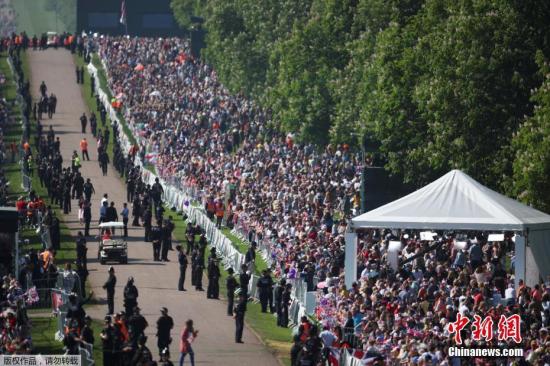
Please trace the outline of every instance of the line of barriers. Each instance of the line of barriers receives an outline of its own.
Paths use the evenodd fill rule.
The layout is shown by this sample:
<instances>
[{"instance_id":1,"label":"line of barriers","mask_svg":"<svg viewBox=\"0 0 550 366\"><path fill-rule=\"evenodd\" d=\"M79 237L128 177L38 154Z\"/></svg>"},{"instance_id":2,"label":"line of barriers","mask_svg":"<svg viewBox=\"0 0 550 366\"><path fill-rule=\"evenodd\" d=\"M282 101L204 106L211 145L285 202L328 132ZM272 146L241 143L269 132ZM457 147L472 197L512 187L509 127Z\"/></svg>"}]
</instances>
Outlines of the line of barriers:
<instances>
[{"instance_id":1,"label":"line of barriers","mask_svg":"<svg viewBox=\"0 0 550 366\"><path fill-rule=\"evenodd\" d=\"M193 206L193 201L202 205L203 194L194 187L184 187L179 178L173 178L167 181L157 176L147 169L143 169L143 163L138 156L135 163L142 167L142 179L147 184L153 184L158 177L164 188L164 200L169 206L186 213L189 220L198 224L205 230L208 241L217 251L221 257L225 268L231 267L238 271L244 261L244 255L233 246L230 239L225 236L206 215L201 208ZM289 320L292 325L299 325L301 316L313 314L316 306L316 292L306 292L307 287L304 281L298 278L289 281L293 286L292 302L289 308ZM103 87L109 87L101 85L96 67L91 62L88 66L88 72L95 79L99 98L109 115L111 122L120 130L121 148L127 154L131 147L130 139L126 136L116 109L112 106L109 98ZM260 253L268 265L272 267L273 263L269 249L269 243L262 239L259 244ZM252 298L258 299L257 289L256 285L259 277L253 274L249 286L249 292ZM103 69L108 70L102 59ZM237 231L238 235L242 235L241 231ZM131 130L133 126L128 126Z\"/></svg>"}]
</instances>

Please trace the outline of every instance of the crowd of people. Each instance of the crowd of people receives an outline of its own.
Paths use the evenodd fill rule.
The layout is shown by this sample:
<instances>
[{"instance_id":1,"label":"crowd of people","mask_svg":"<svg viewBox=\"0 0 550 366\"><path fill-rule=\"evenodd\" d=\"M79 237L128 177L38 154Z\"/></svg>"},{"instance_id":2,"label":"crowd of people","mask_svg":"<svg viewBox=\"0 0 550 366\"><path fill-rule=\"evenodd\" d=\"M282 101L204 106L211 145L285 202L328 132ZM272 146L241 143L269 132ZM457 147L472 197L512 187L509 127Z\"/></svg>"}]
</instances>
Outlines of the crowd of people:
<instances>
[{"instance_id":1,"label":"crowd of people","mask_svg":"<svg viewBox=\"0 0 550 366\"><path fill-rule=\"evenodd\" d=\"M16 278L10 275L3 276L0 291L0 354L30 354L32 350L31 327L31 323L27 315L26 304L26 296L25 292L20 286Z\"/></svg>"},{"instance_id":2,"label":"crowd of people","mask_svg":"<svg viewBox=\"0 0 550 366\"><path fill-rule=\"evenodd\" d=\"M244 97L230 94L217 79L215 70L190 56L188 41L178 39L160 39L105 37L97 41L99 52L106 64L110 86L124 107L124 116L161 176L200 200L211 219L242 231L251 243L267 241L275 275L279 277L315 277L321 284L317 317L322 324L324 348L345 347L360 350L360 354L374 362L389 360L411 364L458 364L445 355L452 341L447 325L456 320L457 314L491 316L497 325L500 315L520 314L526 359L532 364L544 364L549 345L548 333L550 286L542 283L533 288L523 286L515 295L509 260L512 250L510 237L504 242L491 243L478 232L478 242L471 240L466 249L457 249L450 238L442 238L437 250L426 250L432 243L402 236L401 263L415 256L396 273L389 268L386 258L389 235L382 231L367 232L361 237L358 261L361 278L350 290L344 287L342 273L346 220L359 209L360 166L364 164L348 151L347 146L327 146L322 152L310 145L297 143L292 135L283 136L269 128L269 114ZM509 343L492 340L494 347L506 347ZM315 281L308 281L308 291L315 288ZM480 365L487 360L475 359Z\"/></svg>"},{"instance_id":3,"label":"crowd of people","mask_svg":"<svg viewBox=\"0 0 550 366\"><path fill-rule=\"evenodd\" d=\"M16 31L17 24L16 23L16 13L14 7L13 9L12 0L0 0L0 38L7 37Z\"/></svg>"}]
</instances>

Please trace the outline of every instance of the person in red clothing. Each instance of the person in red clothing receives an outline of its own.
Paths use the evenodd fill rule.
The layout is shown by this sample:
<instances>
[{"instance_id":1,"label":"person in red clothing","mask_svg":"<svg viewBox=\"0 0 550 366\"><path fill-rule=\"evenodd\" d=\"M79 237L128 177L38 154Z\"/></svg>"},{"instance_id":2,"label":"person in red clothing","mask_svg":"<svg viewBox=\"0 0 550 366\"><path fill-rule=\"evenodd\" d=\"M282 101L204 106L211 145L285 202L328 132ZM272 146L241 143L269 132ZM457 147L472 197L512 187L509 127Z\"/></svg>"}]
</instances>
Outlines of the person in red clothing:
<instances>
[{"instance_id":1,"label":"person in red clothing","mask_svg":"<svg viewBox=\"0 0 550 366\"><path fill-rule=\"evenodd\" d=\"M85 137L80 142L80 147L82 156L82 160L86 160L85 159L89 161L90 160L88 152L88 143Z\"/></svg>"},{"instance_id":2,"label":"person in red clothing","mask_svg":"<svg viewBox=\"0 0 550 366\"><path fill-rule=\"evenodd\" d=\"M191 346L191 344L198 335L198 330L195 330L193 326L193 320L189 319L186 323L186 327L184 329L181 334L180 341L180 360L179 365L182 366L184 362L186 355L189 354L190 358L191 366L194 366L194 352Z\"/></svg>"}]
</instances>

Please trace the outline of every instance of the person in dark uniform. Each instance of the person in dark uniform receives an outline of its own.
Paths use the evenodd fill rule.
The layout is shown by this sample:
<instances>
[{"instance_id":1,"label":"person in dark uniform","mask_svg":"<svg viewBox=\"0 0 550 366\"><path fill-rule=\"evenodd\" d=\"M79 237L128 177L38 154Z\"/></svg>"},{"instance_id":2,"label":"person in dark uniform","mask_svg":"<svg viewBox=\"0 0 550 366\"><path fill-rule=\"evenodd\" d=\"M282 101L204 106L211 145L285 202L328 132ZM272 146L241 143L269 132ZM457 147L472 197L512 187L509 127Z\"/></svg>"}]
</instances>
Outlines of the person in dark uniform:
<instances>
[{"instance_id":1,"label":"person in dark uniform","mask_svg":"<svg viewBox=\"0 0 550 366\"><path fill-rule=\"evenodd\" d=\"M244 328L244 320L246 309L247 303L247 299L245 294L241 292L239 295L239 301L237 305L234 310L234 317L236 324L236 328L235 339L236 343L244 343L242 340L242 336Z\"/></svg>"},{"instance_id":2,"label":"person in dark uniform","mask_svg":"<svg viewBox=\"0 0 550 366\"><path fill-rule=\"evenodd\" d=\"M188 255L192 252L194 248L195 232L193 226L191 222L188 222L186 229L185 236L186 234L186 239L187 249L186 254L188 254Z\"/></svg>"},{"instance_id":3,"label":"person in dark uniform","mask_svg":"<svg viewBox=\"0 0 550 366\"><path fill-rule=\"evenodd\" d=\"M228 275L226 280L227 298L228 299L227 314L230 316L234 315L233 314L234 302L234 294L239 284L238 283L234 276L233 277L234 272L233 268L229 268L227 271Z\"/></svg>"},{"instance_id":4,"label":"person in dark uniform","mask_svg":"<svg viewBox=\"0 0 550 366\"><path fill-rule=\"evenodd\" d=\"M120 336L116 328L112 324L110 315L105 317L104 327L101 332L100 337L102 341L103 359L103 365L118 365L118 347Z\"/></svg>"},{"instance_id":5,"label":"person in dark uniform","mask_svg":"<svg viewBox=\"0 0 550 366\"><path fill-rule=\"evenodd\" d=\"M81 125L82 131L82 133L86 133L86 128L88 120L84 112L80 118Z\"/></svg>"},{"instance_id":6,"label":"person in dark uniform","mask_svg":"<svg viewBox=\"0 0 550 366\"><path fill-rule=\"evenodd\" d=\"M76 245L77 263L77 264L81 264L84 268L87 268L87 251L86 240L82 232L80 230L77 235Z\"/></svg>"},{"instance_id":7,"label":"person in dark uniform","mask_svg":"<svg viewBox=\"0 0 550 366\"><path fill-rule=\"evenodd\" d=\"M286 281L283 277L279 282L275 289L275 308L277 316L277 326L282 326L283 312L282 302L283 298L283 294L285 290L286 286Z\"/></svg>"},{"instance_id":8,"label":"person in dark uniform","mask_svg":"<svg viewBox=\"0 0 550 366\"><path fill-rule=\"evenodd\" d=\"M96 137L97 133L97 121L95 113L92 112L90 118L90 125L91 131L93 136Z\"/></svg>"},{"instance_id":9,"label":"person in dark uniform","mask_svg":"<svg viewBox=\"0 0 550 366\"><path fill-rule=\"evenodd\" d=\"M107 176L108 172L108 165L110 161L109 157L106 151L102 148L99 153L98 155L98 159L100 167L101 167L103 176Z\"/></svg>"},{"instance_id":10,"label":"person in dark uniform","mask_svg":"<svg viewBox=\"0 0 550 366\"><path fill-rule=\"evenodd\" d=\"M162 353L165 348L168 348L172 340L170 333L174 325L173 319L168 314L168 309L164 306L161 310L161 315L157 321L157 344L159 351L159 357L161 357Z\"/></svg>"},{"instance_id":11,"label":"person in dark uniform","mask_svg":"<svg viewBox=\"0 0 550 366\"><path fill-rule=\"evenodd\" d=\"M129 331L132 345L137 345L139 339L144 336L144 330L148 327L148 323L144 317L140 313L140 308L136 305L133 310L133 314L128 319Z\"/></svg>"},{"instance_id":12,"label":"person in dark uniform","mask_svg":"<svg viewBox=\"0 0 550 366\"><path fill-rule=\"evenodd\" d=\"M285 291L283 292L282 299L282 318L280 324L281 327L288 327L289 317L289 308L291 301L291 293L292 285L290 284L286 284Z\"/></svg>"},{"instance_id":13,"label":"person in dark uniform","mask_svg":"<svg viewBox=\"0 0 550 366\"><path fill-rule=\"evenodd\" d=\"M193 284L195 287L197 291L204 291L204 290L202 286L202 277L204 266L204 257L202 257L197 249L195 249L192 254L193 276Z\"/></svg>"},{"instance_id":14,"label":"person in dark uniform","mask_svg":"<svg viewBox=\"0 0 550 366\"><path fill-rule=\"evenodd\" d=\"M77 84L80 84L81 82L80 77L80 73L79 68L77 65L75 72L76 70L76 74Z\"/></svg>"},{"instance_id":15,"label":"person in dark uniform","mask_svg":"<svg viewBox=\"0 0 550 366\"><path fill-rule=\"evenodd\" d=\"M129 277L126 285L124 289L124 302L125 312L128 319L133 315L134 308L137 307L137 299L139 295L137 287L134 285L134 281L133 277Z\"/></svg>"},{"instance_id":16,"label":"person in dark uniform","mask_svg":"<svg viewBox=\"0 0 550 366\"><path fill-rule=\"evenodd\" d=\"M151 228L151 237L153 249L153 260L156 261L161 261L160 254L162 238L162 228L159 221L156 223L158 224Z\"/></svg>"},{"instance_id":17,"label":"person in dark uniform","mask_svg":"<svg viewBox=\"0 0 550 366\"><path fill-rule=\"evenodd\" d=\"M172 228L169 221L165 221L163 224L162 228L162 232L161 255L161 260L164 261L168 262L169 261L168 256L168 251L170 250L171 242Z\"/></svg>"},{"instance_id":18,"label":"person in dark uniform","mask_svg":"<svg viewBox=\"0 0 550 366\"><path fill-rule=\"evenodd\" d=\"M90 201L93 193L94 194L95 194L95 190L90 178L87 178L86 181L83 186L83 190L84 196L86 201Z\"/></svg>"},{"instance_id":19,"label":"person in dark uniform","mask_svg":"<svg viewBox=\"0 0 550 366\"><path fill-rule=\"evenodd\" d=\"M142 334L136 341L137 347L131 360L131 365L143 365L141 366L149 365L153 365L153 356L146 344L148 337Z\"/></svg>"},{"instance_id":20,"label":"person in dark uniform","mask_svg":"<svg viewBox=\"0 0 550 366\"><path fill-rule=\"evenodd\" d=\"M144 232L144 237L145 235L144 241L147 242L151 241L150 235L151 237L152 219L152 213L149 207L147 207L143 216L143 224L145 229Z\"/></svg>"},{"instance_id":21,"label":"person in dark uniform","mask_svg":"<svg viewBox=\"0 0 550 366\"><path fill-rule=\"evenodd\" d=\"M239 275L239 284L241 291L241 293L245 295L246 298L248 295L248 287L250 279L250 275L247 271L247 265L243 264L241 268L241 272Z\"/></svg>"},{"instance_id":22,"label":"person in dark uniform","mask_svg":"<svg viewBox=\"0 0 550 366\"><path fill-rule=\"evenodd\" d=\"M90 236L89 229L90 229L90 225L92 218L91 204L89 200L85 200L83 204L83 217L85 225L85 229L84 234L86 237Z\"/></svg>"},{"instance_id":23,"label":"person in dark uniform","mask_svg":"<svg viewBox=\"0 0 550 366\"><path fill-rule=\"evenodd\" d=\"M181 245L176 245L176 249L178 253L178 261L180 270L180 274L178 284L178 291L186 291L184 287L187 266L188 264L188 260L186 255L183 251Z\"/></svg>"},{"instance_id":24,"label":"person in dark uniform","mask_svg":"<svg viewBox=\"0 0 550 366\"><path fill-rule=\"evenodd\" d=\"M140 226L139 221L140 214L141 210L141 205L139 197L137 195L133 197L132 208L132 215L133 217L132 226Z\"/></svg>"},{"instance_id":25,"label":"person in dark uniform","mask_svg":"<svg viewBox=\"0 0 550 366\"><path fill-rule=\"evenodd\" d=\"M92 320L90 316L86 314L84 321L84 326L81 331L81 334L80 339L86 343L92 345L94 345L94 337L93 330L91 326L92 324Z\"/></svg>"},{"instance_id":26,"label":"person in dark uniform","mask_svg":"<svg viewBox=\"0 0 550 366\"><path fill-rule=\"evenodd\" d=\"M85 285L87 278L89 275L89 271L85 267L78 263L76 265L76 272L78 276L80 282L80 286L81 292L83 295L85 290Z\"/></svg>"},{"instance_id":27,"label":"person in dark uniform","mask_svg":"<svg viewBox=\"0 0 550 366\"><path fill-rule=\"evenodd\" d=\"M209 279L207 290L207 298L215 299L219 299L219 283L220 271L218 263L219 261L216 255L216 249L211 247L211 254L208 259L208 268L207 266L208 274L208 281Z\"/></svg>"},{"instance_id":28,"label":"person in dark uniform","mask_svg":"<svg viewBox=\"0 0 550 366\"><path fill-rule=\"evenodd\" d=\"M106 290L107 294L108 314L110 315L114 314L114 304L115 288L117 279L116 279L114 267L111 266L109 269L109 276L102 288Z\"/></svg>"},{"instance_id":29,"label":"person in dark uniform","mask_svg":"<svg viewBox=\"0 0 550 366\"><path fill-rule=\"evenodd\" d=\"M261 311L266 314L267 310L268 302L270 303L270 311L274 312L273 311L272 301L269 300L273 292L273 281L267 270L262 270L262 277L258 280L257 285L259 292L259 298L261 305Z\"/></svg>"}]
</instances>

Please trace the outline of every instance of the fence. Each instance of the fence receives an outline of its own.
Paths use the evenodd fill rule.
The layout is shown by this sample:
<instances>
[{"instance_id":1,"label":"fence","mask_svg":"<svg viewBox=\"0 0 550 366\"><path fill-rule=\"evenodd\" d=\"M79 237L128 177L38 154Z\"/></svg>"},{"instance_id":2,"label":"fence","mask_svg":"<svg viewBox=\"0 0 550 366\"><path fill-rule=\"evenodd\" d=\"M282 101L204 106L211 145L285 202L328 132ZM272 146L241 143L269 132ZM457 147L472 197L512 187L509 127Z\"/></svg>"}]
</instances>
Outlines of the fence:
<instances>
[{"instance_id":1,"label":"fence","mask_svg":"<svg viewBox=\"0 0 550 366\"><path fill-rule=\"evenodd\" d=\"M244 262L244 256L232 244L229 238L225 236L205 214L200 207L195 207L192 203L198 203L202 207L203 193L196 187L191 187L184 185L179 177L172 177L165 180L146 169L141 169L143 181L147 184L153 184L158 177L164 188L164 200L169 206L174 208L178 211L186 212L190 221L197 223L205 230L208 241L217 251L221 258L225 268L233 267L237 271ZM292 295L293 299L289 313L290 322L297 326L301 316L313 313L317 298L312 294L307 295L307 286L302 279L291 280L293 285ZM107 94L102 88L96 68L91 62L88 66L89 74L95 79L100 100L107 111L113 124L119 128L121 147L126 154L130 150L131 144L129 139L126 135L118 116L116 109L112 107L111 102ZM263 238L257 241L260 254L271 268L275 262L270 250L272 243L269 238ZM251 297L258 298L256 285L258 277L253 275L249 285ZM248 233L244 226L239 229L233 230L235 234L247 242ZM137 156L136 164L143 167L143 162ZM103 69L108 69L102 59ZM134 130L134 136L139 136ZM241 226L244 221L239 220ZM132 130L133 126L127 126Z\"/></svg>"}]
</instances>

